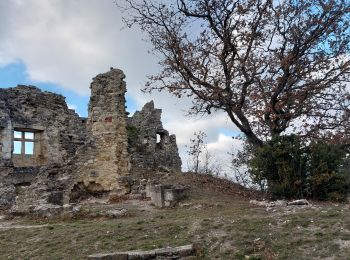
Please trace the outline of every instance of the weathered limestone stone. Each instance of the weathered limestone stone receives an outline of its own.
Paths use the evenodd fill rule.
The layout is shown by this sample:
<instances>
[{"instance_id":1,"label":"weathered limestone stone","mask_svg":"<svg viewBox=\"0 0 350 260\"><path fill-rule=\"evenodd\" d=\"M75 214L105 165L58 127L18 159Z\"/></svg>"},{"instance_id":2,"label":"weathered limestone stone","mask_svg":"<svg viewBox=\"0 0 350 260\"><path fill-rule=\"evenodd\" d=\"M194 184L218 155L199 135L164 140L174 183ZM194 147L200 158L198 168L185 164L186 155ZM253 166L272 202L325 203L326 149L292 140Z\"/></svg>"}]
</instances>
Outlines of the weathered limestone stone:
<instances>
[{"instance_id":1,"label":"weathered limestone stone","mask_svg":"<svg viewBox=\"0 0 350 260\"><path fill-rule=\"evenodd\" d=\"M181 259L182 257L186 257L195 255L195 249L193 245L184 245L186 246L172 247L163 248L147 251L135 251L119 252L103 254L97 254L88 256L88 259L103 260L119 260L130 259L134 260L149 259Z\"/></svg>"},{"instance_id":2,"label":"weathered limestone stone","mask_svg":"<svg viewBox=\"0 0 350 260\"><path fill-rule=\"evenodd\" d=\"M296 200L288 202L287 203L288 206L296 206L305 205L309 205L310 203L305 199L298 199L300 200Z\"/></svg>"},{"instance_id":3,"label":"weathered limestone stone","mask_svg":"<svg viewBox=\"0 0 350 260\"><path fill-rule=\"evenodd\" d=\"M146 196L150 198L151 198L152 203L157 207L161 208L166 207L172 207L176 206L178 202L187 197L187 190L185 187L179 186L165 185L148 183L146 187Z\"/></svg>"},{"instance_id":4,"label":"weathered limestone stone","mask_svg":"<svg viewBox=\"0 0 350 260\"><path fill-rule=\"evenodd\" d=\"M112 218L119 218L125 216L127 214L127 210L123 208L121 209L116 209L107 211L107 216L108 216Z\"/></svg>"},{"instance_id":5,"label":"weathered limestone stone","mask_svg":"<svg viewBox=\"0 0 350 260\"><path fill-rule=\"evenodd\" d=\"M0 89L0 122L2 128L0 136L1 138L1 148L2 162L9 160L17 167L39 166L54 163L62 164L75 153L76 149L85 138L86 134L85 125L80 117L72 110L68 109L63 96L47 92L43 92L36 87L19 85L15 88L4 89ZM32 131L36 137L36 147L35 156L29 156L22 158L18 155L13 154L13 130L24 131Z\"/></svg>"},{"instance_id":6,"label":"weathered limestone stone","mask_svg":"<svg viewBox=\"0 0 350 260\"><path fill-rule=\"evenodd\" d=\"M7 89L0 89L0 208L10 208L15 212L43 212L45 208L51 214L66 204L83 200L93 196L123 195L140 193L145 185L141 180L158 178L158 173L168 173L181 171L181 163L174 135L169 135L161 124L161 110L154 108L153 102L147 103L142 110L128 119L125 107L126 84L124 80L125 76L121 70L111 68L108 72L96 76L91 84L91 93L88 118L79 117L74 110L68 109L63 96L41 90L32 86L19 86ZM21 143L20 152L15 153L15 142ZM25 148L33 146L32 153L28 154Z\"/></svg>"},{"instance_id":7,"label":"weathered limestone stone","mask_svg":"<svg viewBox=\"0 0 350 260\"><path fill-rule=\"evenodd\" d=\"M124 81L125 75L121 70L111 69L109 72L97 75L93 80L91 87L91 96L89 106L89 115L87 123L87 127L89 135L89 142L87 146L93 145L94 149L94 154L90 157L83 156L80 160L85 159L83 166L79 169L80 179L77 181L81 181L89 191L94 192L111 191L121 194L127 193L123 185L119 185L119 178L129 174L129 157L127 149L128 145L127 139L125 101L126 85Z\"/></svg>"},{"instance_id":8,"label":"weathered limestone stone","mask_svg":"<svg viewBox=\"0 0 350 260\"><path fill-rule=\"evenodd\" d=\"M181 200L187 197L187 189L183 187L177 187L171 186L169 187L165 187L164 192L164 201L165 207L173 207Z\"/></svg>"},{"instance_id":9,"label":"weathered limestone stone","mask_svg":"<svg viewBox=\"0 0 350 260\"><path fill-rule=\"evenodd\" d=\"M128 150L130 155L131 167L130 172L135 179L145 179L154 178L154 172L161 172L165 173L181 171L181 160L178 153L178 149L176 143L176 139L175 135L169 135L168 131L163 128L161 120L161 109L154 108L154 104L152 100L144 106L141 111L137 111L132 117L128 119L129 145Z\"/></svg>"},{"instance_id":10,"label":"weathered limestone stone","mask_svg":"<svg viewBox=\"0 0 350 260\"><path fill-rule=\"evenodd\" d=\"M161 208L165 206L164 197L164 187L161 185L155 185L153 189L150 189L154 192L151 192L151 199L153 203L156 207L160 207Z\"/></svg>"},{"instance_id":11,"label":"weathered limestone stone","mask_svg":"<svg viewBox=\"0 0 350 260\"><path fill-rule=\"evenodd\" d=\"M9 208L14 202L16 194L14 185L9 185L7 186L0 186L0 208Z\"/></svg>"},{"instance_id":12,"label":"weathered limestone stone","mask_svg":"<svg viewBox=\"0 0 350 260\"><path fill-rule=\"evenodd\" d=\"M73 157L79 147L85 142L86 136L86 132L85 120L81 118L72 110L68 109L67 105L63 96L48 92L44 92L35 87L20 85L14 88L4 89L0 89L0 186L10 188L14 187L15 192L11 193L7 192L0 194L0 200L12 202L10 205L0 205L0 208L7 208L12 207L21 211L28 211L36 205L40 199L45 198L51 191L55 191L61 187L52 176L50 177L49 171L54 175L58 164L60 169ZM33 154L14 154L14 131L23 133L28 132L32 134Z\"/></svg>"}]
</instances>

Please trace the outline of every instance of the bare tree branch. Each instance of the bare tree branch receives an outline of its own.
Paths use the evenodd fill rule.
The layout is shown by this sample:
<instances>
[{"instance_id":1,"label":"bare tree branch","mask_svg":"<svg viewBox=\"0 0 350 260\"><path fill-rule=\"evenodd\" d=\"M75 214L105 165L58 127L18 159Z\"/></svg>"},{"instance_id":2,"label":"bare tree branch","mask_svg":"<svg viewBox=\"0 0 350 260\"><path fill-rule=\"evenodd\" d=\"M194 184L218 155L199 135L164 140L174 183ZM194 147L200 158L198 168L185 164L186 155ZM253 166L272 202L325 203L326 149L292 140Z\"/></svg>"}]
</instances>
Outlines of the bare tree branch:
<instances>
[{"instance_id":1,"label":"bare tree branch","mask_svg":"<svg viewBox=\"0 0 350 260\"><path fill-rule=\"evenodd\" d=\"M174 3L170 1L118 0L125 12L124 19L128 26L138 25L153 45L153 51L161 57L160 63L162 70L159 74L151 76L144 91L165 90L180 98L184 95L194 98L192 113L210 113L217 110L225 111L233 123L246 135L248 140L256 146L262 146L264 138L270 138L288 132L294 132L307 137L333 137L339 140L350 140L349 120L350 102L349 88L350 82L350 0L302 0L298 1L290 0L279 1L265 0L178 0Z\"/></svg>"}]
</instances>

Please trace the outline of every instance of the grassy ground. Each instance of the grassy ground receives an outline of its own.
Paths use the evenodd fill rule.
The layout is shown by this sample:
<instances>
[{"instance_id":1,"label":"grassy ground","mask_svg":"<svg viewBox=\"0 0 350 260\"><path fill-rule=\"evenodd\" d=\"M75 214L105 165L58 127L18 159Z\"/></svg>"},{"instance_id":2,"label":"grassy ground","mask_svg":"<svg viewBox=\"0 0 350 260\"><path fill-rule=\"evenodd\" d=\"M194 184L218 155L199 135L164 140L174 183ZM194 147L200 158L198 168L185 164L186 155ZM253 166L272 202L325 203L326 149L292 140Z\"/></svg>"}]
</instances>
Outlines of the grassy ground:
<instances>
[{"instance_id":1,"label":"grassy ground","mask_svg":"<svg viewBox=\"0 0 350 260\"><path fill-rule=\"evenodd\" d=\"M249 204L249 199L233 194L241 192L229 192L229 187L226 182L219 191L218 186L212 187L206 184L208 179L203 181L191 178L186 178L187 183L192 185L190 198L184 202L184 206L173 209L155 209L146 202L127 202L117 205L105 205L85 206L85 214L89 211L90 218L83 215L76 219L62 218L50 220L12 219L10 228L0 228L0 259L81 259L90 254L139 249L150 249L169 246L177 246L194 243L199 247L199 259L349 259L350 253L350 214L349 205L339 204L315 204L311 207L278 208L267 211L265 207L259 207ZM120 219L112 219L96 216L91 218L91 212L97 213L114 207L124 207L128 209L128 215ZM44 225L37 227L28 227L28 225Z\"/></svg>"}]
</instances>

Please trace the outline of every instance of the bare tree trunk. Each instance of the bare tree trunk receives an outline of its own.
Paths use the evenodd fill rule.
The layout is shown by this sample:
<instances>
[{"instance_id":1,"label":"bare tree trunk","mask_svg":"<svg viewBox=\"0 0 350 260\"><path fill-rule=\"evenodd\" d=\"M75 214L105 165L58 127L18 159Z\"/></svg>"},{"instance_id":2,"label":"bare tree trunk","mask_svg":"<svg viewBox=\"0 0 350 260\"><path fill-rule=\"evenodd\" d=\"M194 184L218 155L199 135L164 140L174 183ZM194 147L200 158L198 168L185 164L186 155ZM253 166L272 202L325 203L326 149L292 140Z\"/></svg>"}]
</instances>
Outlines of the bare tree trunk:
<instances>
[{"instance_id":1,"label":"bare tree trunk","mask_svg":"<svg viewBox=\"0 0 350 260\"><path fill-rule=\"evenodd\" d=\"M196 162L195 173L198 174L199 164L199 154L196 158Z\"/></svg>"}]
</instances>

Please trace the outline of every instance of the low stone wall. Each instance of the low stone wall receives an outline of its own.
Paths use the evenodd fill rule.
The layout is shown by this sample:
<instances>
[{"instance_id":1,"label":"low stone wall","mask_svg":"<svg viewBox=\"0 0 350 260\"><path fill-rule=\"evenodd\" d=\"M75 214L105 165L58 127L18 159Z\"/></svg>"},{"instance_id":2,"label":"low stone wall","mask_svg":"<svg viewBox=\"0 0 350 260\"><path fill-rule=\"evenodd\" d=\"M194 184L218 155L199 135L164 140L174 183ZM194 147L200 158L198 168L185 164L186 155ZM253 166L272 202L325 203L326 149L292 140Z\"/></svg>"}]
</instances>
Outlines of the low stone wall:
<instances>
[{"instance_id":1,"label":"low stone wall","mask_svg":"<svg viewBox=\"0 0 350 260\"><path fill-rule=\"evenodd\" d=\"M157 207L161 208L166 207L174 207L181 200L187 197L187 188L180 186L165 185L157 184L153 184L149 183L146 187L146 197L151 198L152 203Z\"/></svg>"}]
</instances>

